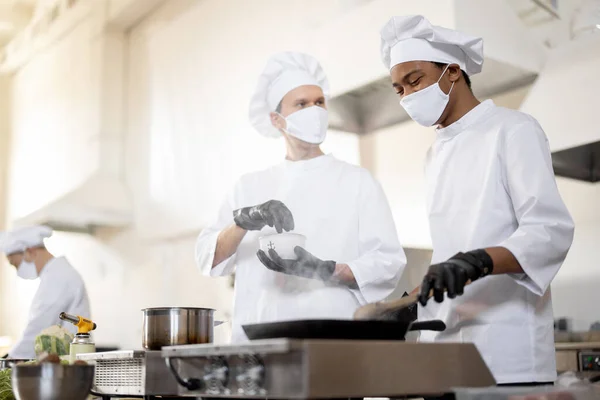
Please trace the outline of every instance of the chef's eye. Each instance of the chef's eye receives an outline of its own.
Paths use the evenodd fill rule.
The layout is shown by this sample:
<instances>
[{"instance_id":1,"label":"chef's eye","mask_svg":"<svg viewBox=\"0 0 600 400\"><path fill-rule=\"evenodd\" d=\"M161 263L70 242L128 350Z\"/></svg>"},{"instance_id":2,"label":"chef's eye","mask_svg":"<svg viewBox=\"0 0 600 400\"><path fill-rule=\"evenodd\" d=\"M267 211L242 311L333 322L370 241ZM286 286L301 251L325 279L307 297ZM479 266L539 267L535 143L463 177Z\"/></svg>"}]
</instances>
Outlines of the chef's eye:
<instances>
[{"instance_id":1,"label":"chef's eye","mask_svg":"<svg viewBox=\"0 0 600 400\"><path fill-rule=\"evenodd\" d=\"M404 92L404 90L403 89L399 89L396 91L397 95L402 96L403 96Z\"/></svg>"},{"instance_id":2,"label":"chef's eye","mask_svg":"<svg viewBox=\"0 0 600 400\"><path fill-rule=\"evenodd\" d=\"M419 78L418 78L412 82L410 82L411 87L412 86L415 86L420 82L421 78L420 76Z\"/></svg>"},{"instance_id":3,"label":"chef's eye","mask_svg":"<svg viewBox=\"0 0 600 400\"><path fill-rule=\"evenodd\" d=\"M298 102L296 106L302 108L304 108L306 105L306 103L304 102Z\"/></svg>"}]
</instances>

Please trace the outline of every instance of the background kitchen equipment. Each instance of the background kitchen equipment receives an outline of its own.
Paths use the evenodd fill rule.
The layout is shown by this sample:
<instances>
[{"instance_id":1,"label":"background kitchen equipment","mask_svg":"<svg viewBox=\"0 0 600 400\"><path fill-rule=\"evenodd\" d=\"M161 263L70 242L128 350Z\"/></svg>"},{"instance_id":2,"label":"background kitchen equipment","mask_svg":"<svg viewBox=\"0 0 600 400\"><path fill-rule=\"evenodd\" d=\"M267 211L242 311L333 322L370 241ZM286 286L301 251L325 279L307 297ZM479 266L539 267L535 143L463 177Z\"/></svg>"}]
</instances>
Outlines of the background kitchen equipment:
<instances>
[{"instance_id":1,"label":"background kitchen equipment","mask_svg":"<svg viewBox=\"0 0 600 400\"><path fill-rule=\"evenodd\" d=\"M327 339L350 340L404 340L408 331L426 330L443 331L447 326L440 320L416 322L396 321L365 321L343 320L294 320L288 321L243 325L243 329L250 340L283 338L298 339Z\"/></svg>"},{"instance_id":2,"label":"background kitchen equipment","mask_svg":"<svg viewBox=\"0 0 600 400\"><path fill-rule=\"evenodd\" d=\"M16 365L12 371L12 380L13 390L18 400L85 400L90 392L94 377L94 366L86 365L64 365L47 363L36 365Z\"/></svg>"},{"instance_id":3,"label":"background kitchen equipment","mask_svg":"<svg viewBox=\"0 0 600 400\"><path fill-rule=\"evenodd\" d=\"M106 399L114 397L120 398L127 397L168 396L176 396L178 389L177 382L170 372L159 351L134 351L130 350L88 354L78 354L77 359L95 364L95 375L91 391L96 396Z\"/></svg>"},{"instance_id":4,"label":"background kitchen equipment","mask_svg":"<svg viewBox=\"0 0 600 400\"><path fill-rule=\"evenodd\" d=\"M222 321L214 322L214 309L204 308L178 307L164 307L160 308L147 308L143 310L143 332L142 345L144 349L151 350L159 350L164 346L169 346L189 344L195 344L212 343L214 337L213 332L213 328L223 323Z\"/></svg>"}]
</instances>

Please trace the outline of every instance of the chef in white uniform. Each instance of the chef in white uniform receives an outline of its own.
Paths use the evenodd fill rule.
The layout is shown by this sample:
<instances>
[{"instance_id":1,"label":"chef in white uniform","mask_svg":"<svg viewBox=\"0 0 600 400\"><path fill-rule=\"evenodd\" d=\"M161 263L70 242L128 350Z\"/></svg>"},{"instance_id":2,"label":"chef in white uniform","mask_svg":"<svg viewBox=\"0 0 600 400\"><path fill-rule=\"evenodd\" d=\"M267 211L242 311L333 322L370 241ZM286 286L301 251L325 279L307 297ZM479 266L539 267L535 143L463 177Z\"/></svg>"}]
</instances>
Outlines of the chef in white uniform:
<instances>
[{"instance_id":1,"label":"chef in white uniform","mask_svg":"<svg viewBox=\"0 0 600 400\"><path fill-rule=\"evenodd\" d=\"M471 92L469 76L482 71L483 45L481 38L433 25L422 16L392 17L381 30L383 62L390 72L393 86L403 107L413 120L424 126L436 126L437 137L426 158L427 204L433 247L433 259L421 286L419 319L443 319L447 326L446 332L421 332L421 341L474 342L499 384L548 384L556 379L552 307L550 285L567 254L573 240L574 224L559 194L555 180L547 138L537 121L530 115L497 106L490 100L479 102ZM431 289L436 301L427 300Z\"/></svg>"},{"instance_id":2,"label":"chef in white uniform","mask_svg":"<svg viewBox=\"0 0 600 400\"><path fill-rule=\"evenodd\" d=\"M20 339L9 352L8 357L13 358L35 358L34 345L35 338L43 330L54 325L61 325L75 333L76 329L73 325L60 320L58 315L62 312L91 318L88 296L83 280L79 274L64 257L54 257L45 247L44 240L52 235L52 230L45 226L34 226L24 228L7 233L0 237L0 250L5 253L10 264L17 268L17 275L23 279L33 280L39 278L40 283L30 308L28 323Z\"/></svg>"},{"instance_id":3,"label":"chef in white uniform","mask_svg":"<svg viewBox=\"0 0 600 400\"><path fill-rule=\"evenodd\" d=\"M235 273L235 287L232 342L247 341L241 326L245 324L300 319L351 319L354 311L361 304L384 299L395 289L407 260L399 243L390 208L382 189L367 170L344 162L322 152L320 146L325 138L328 125L327 101L328 81L319 63L312 57L301 53L285 52L274 55L267 63L250 104L250 119L254 128L262 135L285 140L287 152L283 161L268 169L243 176L223 204L216 223L201 232L197 240L196 259L198 266L205 275L220 276ZM259 237L285 231L293 231L307 236L306 248L295 248L296 258L283 261L273 249L267 254L259 250Z\"/></svg>"}]
</instances>

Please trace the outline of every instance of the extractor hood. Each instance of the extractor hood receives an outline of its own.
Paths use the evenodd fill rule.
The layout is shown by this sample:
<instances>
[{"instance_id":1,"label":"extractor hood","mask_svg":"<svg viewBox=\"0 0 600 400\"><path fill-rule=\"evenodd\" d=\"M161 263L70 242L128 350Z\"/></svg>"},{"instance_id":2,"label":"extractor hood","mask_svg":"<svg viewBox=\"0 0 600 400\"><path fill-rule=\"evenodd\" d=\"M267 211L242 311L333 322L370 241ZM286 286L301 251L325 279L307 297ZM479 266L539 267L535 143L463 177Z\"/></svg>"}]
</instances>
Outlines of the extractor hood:
<instances>
[{"instance_id":1,"label":"extractor hood","mask_svg":"<svg viewBox=\"0 0 600 400\"><path fill-rule=\"evenodd\" d=\"M600 109L600 34L593 34L570 42L554 50L550 53L546 64L522 105L521 110L536 117L547 134L553 156L553 164L557 175L590 182L598 182L600 127L597 122Z\"/></svg>"},{"instance_id":2,"label":"extractor hood","mask_svg":"<svg viewBox=\"0 0 600 400\"><path fill-rule=\"evenodd\" d=\"M600 141L595 142L552 153L552 159L555 175L574 179L594 183L600 181Z\"/></svg>"},{"instance_id":3,"label":"extractor hood","mask_svg":"<svg viewBox=\"0 0 600 400\"><path fill-rule=\"evenodd\" d=\"M424 14L434 24L482 36L484 40L485 58L483 72L472 78L474 93L482 99L529 84L535 80L545 57L544 47L532 37L516 14L504 0L424 0L417 2L399 2L395 0L374 0L356 8L315 31L314 54L320 59L326 70L342 71L329 76L332 89L332 98L329 103L331 128L342 131L365 134L405 121L408 117L399 106L397 97L391 87L389 75L379 57L379 30L392 15Z\"/></svg>"},{"instance_id":4,"label":"extractor hood","mask_svg":"<svg viewBox=\"0 0 600 400\"><path fill-rule=\"evenodd\" d=\"M49 226L56 230L74 232L81 232L93 234L95 229L99 227L124 228L132 222L132 209L129 192L125 185L116 178L107 174L95 173L84 182L65 194L42 207L14 222L15 227L41 224Z\"/></svg>"}]
</instances>

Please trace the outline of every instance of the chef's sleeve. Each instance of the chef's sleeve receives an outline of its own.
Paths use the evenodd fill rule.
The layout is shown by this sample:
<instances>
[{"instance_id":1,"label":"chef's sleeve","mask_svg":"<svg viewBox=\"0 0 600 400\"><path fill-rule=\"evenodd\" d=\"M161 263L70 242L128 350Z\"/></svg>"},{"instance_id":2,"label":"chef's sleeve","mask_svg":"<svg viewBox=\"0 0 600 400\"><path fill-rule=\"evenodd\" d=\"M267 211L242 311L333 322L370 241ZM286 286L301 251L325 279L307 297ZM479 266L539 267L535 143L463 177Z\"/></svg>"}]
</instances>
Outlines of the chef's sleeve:
<instances>
[{"instance_id":1,"label":"chef's sleeve","mask_svg":"<svg viewBox=\"0 0 600 400\"><path fill-rule=\"evenodd\" d=\"M210 276L224 276L232 274L235 270L236 254L234 254L213 268L213 265L218 238L222 230L233 224L233 214L236 194L239 189L237 184L233 191L227 196L220 209L217 220L213 225L202 230L197 239L195 249L195 257L197 265L203 275Z\"/></svg>"},{"instance_id":2,"label":"chef's sleeve","mask_svg":"<svg viewBox=\"0 0 600 400\"><path fill-rule=\"evenodd\" d=\"M510 196L518 224L518 228L508 239L499 245L508 249L516 257L525 274L510 274L516 281L538 296L545 293L563 262L572 243L574 232L574 223L559 193L553 170L548 140L540 125L535 120L531 119L512 130L505 138L503 155L504 160L503 167L505 186Z\"/></svg>"},{"instance_id":3,"label":"chef's sleeve","mask_svg":"<svg viewBox=\"0 0 600 400\"><path fill-rule=\"evenodd\" d=\"M383 300L395 290L406 264L406 257L398 239L397 233L389 203L379 183L365 170L361 170L360 189L358 202L359 244L359 259L345 262L353 272L359 289L354 292L361 304Z\"/></svg>"}]
</instances>

